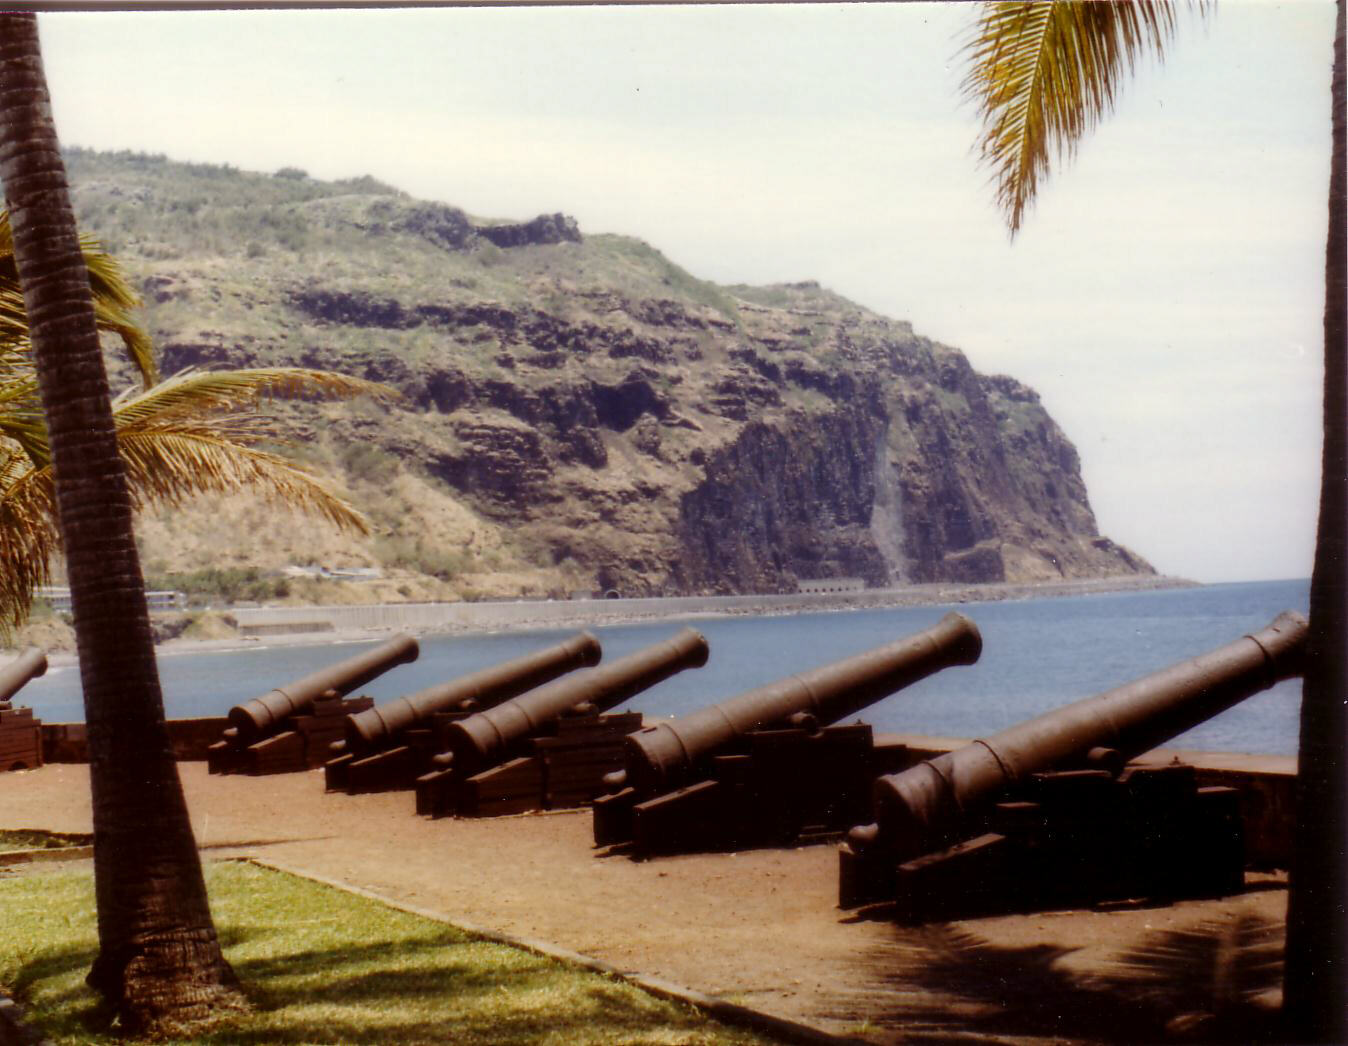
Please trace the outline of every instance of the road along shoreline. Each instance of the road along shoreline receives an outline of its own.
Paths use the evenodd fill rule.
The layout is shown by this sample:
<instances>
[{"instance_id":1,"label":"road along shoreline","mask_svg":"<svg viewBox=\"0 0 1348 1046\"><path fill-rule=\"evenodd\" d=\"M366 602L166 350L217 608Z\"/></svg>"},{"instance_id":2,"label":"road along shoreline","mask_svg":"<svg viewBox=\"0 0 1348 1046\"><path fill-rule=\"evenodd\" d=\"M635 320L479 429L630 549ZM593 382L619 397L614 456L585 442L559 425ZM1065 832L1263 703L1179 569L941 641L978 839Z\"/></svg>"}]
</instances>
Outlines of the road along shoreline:
<instances>
[{"instance_id":1,"label":"road along shoreline","mask_svg":"<svg viewBox=\"0 0 1348 1046\"><path fill-rule=\"evenodd\" d=\"M611 599L240 608L231 612L241 633L254 642L271 643L305 635L312 641L349 641L355 633L372 636L391 631L450 634L473 632L603 626L704 617L751 615L772 616L882 608L1052 598L1191 586L1193 582L1161 577L1124 577L1048 583L953 584L937 583L843 593L810 593ZM165 649L180 649L176 642L165 645Z\"/></svg>"}]
</instances>

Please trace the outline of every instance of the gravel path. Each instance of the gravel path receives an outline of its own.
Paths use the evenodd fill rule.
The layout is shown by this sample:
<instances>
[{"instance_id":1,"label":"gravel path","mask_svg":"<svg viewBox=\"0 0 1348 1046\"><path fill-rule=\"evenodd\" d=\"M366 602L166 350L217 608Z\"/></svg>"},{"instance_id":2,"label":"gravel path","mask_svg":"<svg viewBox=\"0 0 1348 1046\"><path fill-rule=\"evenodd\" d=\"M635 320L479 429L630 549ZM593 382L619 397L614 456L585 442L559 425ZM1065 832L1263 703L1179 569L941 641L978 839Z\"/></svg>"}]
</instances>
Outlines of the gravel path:
<instances>
[{"instance_id":1,"label":"gravel path","mask_svg":"<svg viewBox=\"0 0 1348 1046\"><path fill-rule=\"evenodd\" d=\"M862 1034L876 1042L903 1041L1058 1042L1118 1041L1116 1029L1048 1002L1061 1024L1043 1029L1019 1016L1026 992L1110 969L1111 960L1159 930L1190 927L1203 920L1242 912L1280 926L1285 909L1285 879L1259 876L1241 897L1103 912L1052 913L976 920L937 931L902 931L883 921L858 921L835 907L837 854L833 845L637 861L594 849L588 811L474 820L427 821L414 815L411 793L324 795L320 772L257 778L209 776L203 763L187 763L180 767L199 843L208 857L254 855L504 933L539 939L606 962L835 1033ZM0 775L0 827L79 832L91 830L87 768L74 764ZM987 945L982 962L1021 960L1016 981L988 978L971 1001L966 985L959 1000L909 976L963 933L975 933Z\"/></svg>"}]
</instances>

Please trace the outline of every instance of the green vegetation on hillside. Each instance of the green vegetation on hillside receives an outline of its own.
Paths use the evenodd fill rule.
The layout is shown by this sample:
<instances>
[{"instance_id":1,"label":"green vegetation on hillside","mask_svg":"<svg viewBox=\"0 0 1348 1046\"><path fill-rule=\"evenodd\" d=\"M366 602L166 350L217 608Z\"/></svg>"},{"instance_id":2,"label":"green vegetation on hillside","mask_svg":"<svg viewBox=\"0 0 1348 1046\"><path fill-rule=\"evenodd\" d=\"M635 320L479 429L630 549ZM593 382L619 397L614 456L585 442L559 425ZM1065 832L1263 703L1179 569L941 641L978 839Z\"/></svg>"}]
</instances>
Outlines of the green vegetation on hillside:
<instances>
[{"instance_id":1,"label":"green vegetation on hillside","mask_svg":"<svg viewBox=\"0 0 1348 1046\"><path fill-rule=\"evenodd\" d=\"M263 250L263 245L275 245L297 252L325 245L296 208L311 201L345 195L403 197L407 195L370 177L326 183L295 175L295 169L283 169L274 175L244 172L228 164L177 163L165 157L128 151L100 153L78 148L64 150L68 173L76 191L81 220L113 254L137 253L150 258L175 258L208 252L228 255ZM158 228L154 239L145 238L146 225Z\"/></svg>"},{"instance_id":2,"label":"green vegetation on hillside","mask_svg":"<svg viewBox=\"0 0 1348 1046\"><path fill-rule=\"evenodd\" d=\"M284 577L270 576L257 568L210 567L197 570L146 577L147 589L161 591L179 591L188 596L190 605L196 606L211 603L263 602L288 597L291 589L291 579Z\"/></svg>"}]
</instances>

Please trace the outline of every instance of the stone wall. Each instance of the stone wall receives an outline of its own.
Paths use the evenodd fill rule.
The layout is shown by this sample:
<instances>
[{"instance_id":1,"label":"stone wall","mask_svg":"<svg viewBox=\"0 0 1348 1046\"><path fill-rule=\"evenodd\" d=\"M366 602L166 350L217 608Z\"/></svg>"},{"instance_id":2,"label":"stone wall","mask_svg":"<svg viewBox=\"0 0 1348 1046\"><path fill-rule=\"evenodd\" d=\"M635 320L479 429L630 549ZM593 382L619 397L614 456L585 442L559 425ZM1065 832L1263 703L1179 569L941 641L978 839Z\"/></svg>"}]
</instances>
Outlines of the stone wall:
<instances>
[{"instance_id":1,"label":"stone wall","mask_svg":"<svg viewBox=\"0 0 1348 1046\"><path fill-rule=\"evenodd\" d=\"M169 734L175 757L178 761L205 761L208 746L220 740L222 731L229 725L226 717L168 720ZM43 723L41 727L44 763L88 763L87 730L85 723Z\"/></svg>"}]
</instances>

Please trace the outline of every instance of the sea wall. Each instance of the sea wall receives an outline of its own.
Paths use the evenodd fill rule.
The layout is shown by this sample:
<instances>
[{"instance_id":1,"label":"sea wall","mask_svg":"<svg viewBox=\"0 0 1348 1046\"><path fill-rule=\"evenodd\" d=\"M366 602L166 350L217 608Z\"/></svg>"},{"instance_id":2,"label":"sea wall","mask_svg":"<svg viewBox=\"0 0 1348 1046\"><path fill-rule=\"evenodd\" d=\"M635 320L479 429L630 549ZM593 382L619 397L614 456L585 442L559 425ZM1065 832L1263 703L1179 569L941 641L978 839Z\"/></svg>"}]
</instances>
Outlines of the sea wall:
<instances>
[{"instance_id":1,"label":"sea wall","mask_svg":"<svg viewBox=\"0 0 1348 1046\"><path fill-rule=\"evenodd\" d=\"M175 759L179 761L204 761L207 757L207 747L221 739L221 733L229 725L226 717L168 720L169 736ZM87 742L87 728L85 723L42 723L41 728L44 763L85 763L89 761Z\"/></svg>"}]
</instances>

